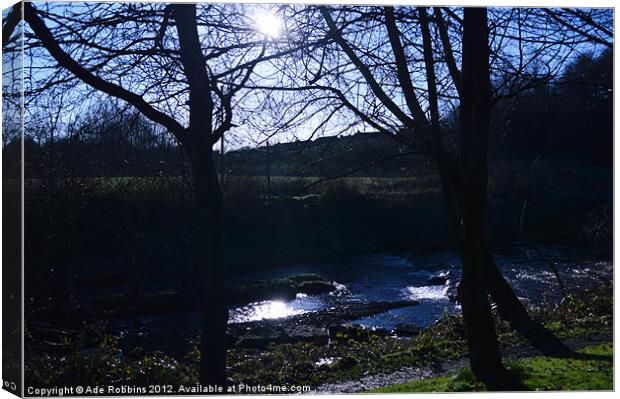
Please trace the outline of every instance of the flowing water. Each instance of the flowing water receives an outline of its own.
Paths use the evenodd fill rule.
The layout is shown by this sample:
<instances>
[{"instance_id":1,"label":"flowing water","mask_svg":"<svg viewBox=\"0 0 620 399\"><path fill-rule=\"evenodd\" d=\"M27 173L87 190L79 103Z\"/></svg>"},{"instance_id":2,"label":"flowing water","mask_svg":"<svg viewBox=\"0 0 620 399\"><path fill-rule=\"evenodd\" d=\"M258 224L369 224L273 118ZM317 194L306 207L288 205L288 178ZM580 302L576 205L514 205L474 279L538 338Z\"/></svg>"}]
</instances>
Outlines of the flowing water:
<instances>
[{"instance_id":1,"label":"flowing water","mask_svg":"<svg viewBox=\"0 0 620 399\"><path fill-rule=\"evenodd\" d=\"M230 309L230 323L284 317L353 302L390 301L409 299L418 300L421 305L397 309L354 321L353 323L371 327L395 328L398 324L407 324L424 327L439 319L446 313L456 312L458 304L448 298L449 286L457 283L460 274L458 257L455 253L446 251L432 254L418 254L414 253L365 255L329 262L302 264L244 275L234 280L241 284L252 281L283 277L303 273L317 273L336 283L338 288L330 294L314 295L299 294L295 299L287 302L279 301L264 301ZM538 302L559 300L561 296L558 279L548 263L552 262L569 291L592 283L595 273L611 277L611 263L587 261L588 254L575 249L558 246L537 246L536 250L529 243L520 243L509 255L496 255L495 260L519 296ZM429 279L448 276L445 284L439 284Z\"/></svg>"},{"instance_id":2,"label":"flowing water","mask_svg":"<svg viewBox=\"0 0 620 399\"><path fill-rule=\"evenodd\" d=\"M250 303L230 309L230 323L235 323L267 319L277 319L350 303L378 301L417 300L420 305L395 309L351 322L369 327L392 330L400 324L423 328L435 322L445 314L457 311L459 305L448 297L450 287L457 283L460 275L459 258L453 251L430 253L405 252L396 254L376 254L356 256L337 260L284 266L268 270L258 270L231 278L230 284L243 284L307 273L316 273L335 283L336 288L332 293L317 295L298 294L295 299L288 301L273 300ZM558 246L543 246L520 242L507 254L495 255L496 262L519 296L537 303L558 301L561 297L558 279L548 262L552 262L568 290L584 287L595 282L595 275L611 278L613 274L612 262L595 262L589 254L573 248ZM172 325L178 330L197 332L200 325L199 313L175 313L139 316L139 322L144 325ZM133 317L114 321L112 325L120 329L126 329L138 321Z\"/></svg>"}]
</instances>

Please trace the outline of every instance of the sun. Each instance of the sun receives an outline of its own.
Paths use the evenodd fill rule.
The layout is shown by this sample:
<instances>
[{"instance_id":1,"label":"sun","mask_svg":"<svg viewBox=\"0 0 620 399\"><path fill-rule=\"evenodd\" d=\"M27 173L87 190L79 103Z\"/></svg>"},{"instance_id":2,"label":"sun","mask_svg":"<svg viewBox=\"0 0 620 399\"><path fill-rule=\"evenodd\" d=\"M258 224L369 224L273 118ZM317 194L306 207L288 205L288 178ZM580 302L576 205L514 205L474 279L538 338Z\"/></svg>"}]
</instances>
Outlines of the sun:
<instances>
[{"instance_id":1,"label":"sun","mask_svg":"<svg viewBox=\"0 0 620 399\"><path fill-rule=\"evenodd\" d=\"M281 32L282 23L281 19L277 16L273 14L269 13L263 13L256 15L255 20L258 30L263 34L272 38L278 38Z\"/></svg>"}]
</instances>

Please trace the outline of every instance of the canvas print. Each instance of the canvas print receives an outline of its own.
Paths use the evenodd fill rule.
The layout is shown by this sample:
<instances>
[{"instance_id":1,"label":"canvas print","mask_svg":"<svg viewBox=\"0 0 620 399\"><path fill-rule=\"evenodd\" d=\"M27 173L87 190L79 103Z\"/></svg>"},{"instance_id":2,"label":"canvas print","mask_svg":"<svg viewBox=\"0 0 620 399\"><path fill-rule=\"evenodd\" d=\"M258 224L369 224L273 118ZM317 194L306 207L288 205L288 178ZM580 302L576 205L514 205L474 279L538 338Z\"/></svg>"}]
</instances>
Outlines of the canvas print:
<instances>
[{"instance_id":1,"label":"canvas print","mask_svg":"<svg viewBox=\"0 0 620 399\"><path fill-rule=\"evenodd\" d=\"M105 1L91 2L23 1L2 11L3 389L22 396L93 396L254 394L613 390L613 8L584 8L424 6L404 1L398 5Z\"/></svg>"}]
</instances>

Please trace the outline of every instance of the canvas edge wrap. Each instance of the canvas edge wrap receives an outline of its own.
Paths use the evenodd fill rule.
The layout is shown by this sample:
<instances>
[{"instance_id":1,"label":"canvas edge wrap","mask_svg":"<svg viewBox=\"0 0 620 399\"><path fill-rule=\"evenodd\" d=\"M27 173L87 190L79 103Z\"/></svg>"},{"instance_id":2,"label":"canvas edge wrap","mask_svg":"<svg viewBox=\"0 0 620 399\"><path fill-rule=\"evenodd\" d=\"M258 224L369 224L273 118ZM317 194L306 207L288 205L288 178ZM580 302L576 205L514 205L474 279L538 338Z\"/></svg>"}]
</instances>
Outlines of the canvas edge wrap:
<instances>
[{"instance_id":1,"label":"canvas edge wrap","mask_svg":"<svg viewBox=\"0 0 620 399\"><path fill-rule=\"evenodd\" d=\"M3 70L3 122L2 134L3 146L2 169L2 212L3 216L2 231L2 279L3 283L2 314L2 335L3 339L2 356L2 389L19 396L23 396L23 221L24 171L23 129L23 3L19 2L3 11L3 22L8 21L14 26L3 26L3 33L9 32L9 37L3 37L3 50L2 54ZM10 142L13 149L3 151Z\"/></svg>"}]
</instances>

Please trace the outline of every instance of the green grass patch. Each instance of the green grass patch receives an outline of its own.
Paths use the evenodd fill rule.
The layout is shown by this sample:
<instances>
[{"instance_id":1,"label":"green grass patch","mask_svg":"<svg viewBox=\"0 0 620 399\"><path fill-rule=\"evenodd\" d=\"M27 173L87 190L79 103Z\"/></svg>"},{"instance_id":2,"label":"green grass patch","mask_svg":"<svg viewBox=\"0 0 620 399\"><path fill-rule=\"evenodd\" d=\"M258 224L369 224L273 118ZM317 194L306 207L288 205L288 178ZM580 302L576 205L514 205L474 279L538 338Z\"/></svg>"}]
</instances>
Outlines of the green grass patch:
<instances>
[{"instance_id":1,"label":"green grass patch","mask_svg":"<svg viewBox=\"0 0 620 399\"><path fill-rule=\"evenodd\" d=\"M577 351L585 357L563 358L541 357L529 358L506 363L508 367L519 377L521 382L528 390L539 391L592 390L613 390L613 346L610 342L598 345ZM449 392L482 391L486 390L485 386L475 378L469 368L462 368L452 375L399 384L375 389L369 392L378 393L435 392Z\"/></svg>"}]
</instances>

